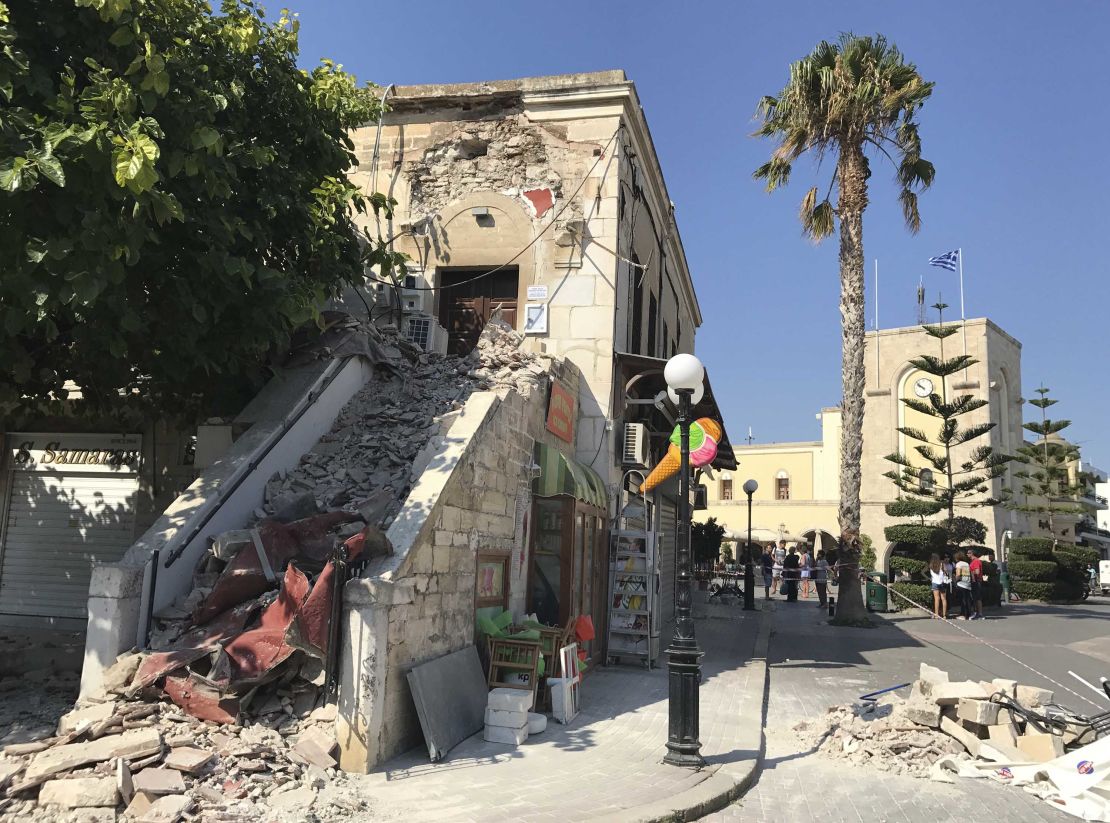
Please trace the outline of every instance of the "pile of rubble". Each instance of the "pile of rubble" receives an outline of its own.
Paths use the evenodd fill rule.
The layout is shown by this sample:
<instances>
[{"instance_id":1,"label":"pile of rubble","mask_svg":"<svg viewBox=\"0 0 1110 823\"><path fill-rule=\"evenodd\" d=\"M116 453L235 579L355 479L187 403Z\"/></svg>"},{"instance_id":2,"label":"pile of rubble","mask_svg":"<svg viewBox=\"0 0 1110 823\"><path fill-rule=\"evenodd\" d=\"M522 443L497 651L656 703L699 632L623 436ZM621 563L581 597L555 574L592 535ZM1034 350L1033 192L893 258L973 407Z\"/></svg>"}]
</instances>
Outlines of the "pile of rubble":
<instances>
[{"instance_id":1,"label":"pile of rubble","mask_svg":"<svg viewBox=\"0 0 1110 823\"><path fill-rule=\"evenodd\" d=\"M495 316L484 329L476 350L464 358L422 352L398 336L395 329L369 330L363 343L373 350L379 373L344 409L331 429L293 470L274 476L267 485L265 503L248 527L219 534L194 570L192 590L155 615L147 651L123 654L107 672L101 691L86 697L52 729L21 726L0 750L0 817L23 820L115 820L120 809L143 823L175 823L182 818L224 821L307 818L321 788L344 781L337 771L334 696L340 596L345 579L372 558L393 552L385 532L426 463L427 445L474 390L510 387L526 394L538 387L550 366L548 359L521 351L522 337ZM342 818L360 810L362 801L351 799L350 807L312 810L317 816ZM345 793L329 792L329 803L344 803Z\"/></svg>"},{"instance_id":2,"label":"pile of rubble","mask_svg":"<svg viewBox=\"0 0 1110 823\"><path fill-rule=\"evenodd\" d=\"M894 773L949 782L953 764L972 759L1008 765L1044 763L1064 754L1065 748L1090 743L1094 737L1079 724L1069 724L1067 711L1052 707L1053 692L1003 679L988 682L968 681L951 682L946 672L921 663L919 679L914 682L906 700L892 693L868 703L832 707L818 723L803 722L794 727L800 738L825 756ZM1026 721L1023 712L1046 713L1056 718L1056 733L1042 732Z\"/></svg>"},{"instance_id":3,"label":"pile of rubble","mask_svg":"<svg viewBox=\"0 0 1110 823\"><path fill-rule=\"evenodd\" d=\"M510 387L527 396L550 368L550 358L521 350L524 337L502 321L496 311L480 336L477 347L467 356L447 356L422 352L399 336L391 325L381 331L385 352L392 357L392 366L356 394L338 416L333 426L293 470L277 473L267 484L264 507L255 513L258 519L272 517L284 521L299 519L322 510L337 509L359 513L368 524L387 529L426 463L418 458L429 439L448 428L451 413L460 408L472 391Z\"/></svg>"},{"instance_id":4,"label":"pile of rubble","mask_svg":"<svg viewBox=\"0 0 1110 823\"><path fill-rule=\"evenodd\" d=\"M319 705L279 686L276 692L281 709L262 718L265 722L248 726L222 726L191 717L175 705L146 701L143 693L128 698L127 684L134 675L142 656L128 653L108 671L108 690L61 717L54 734L30 742L9 744L0 749L0 785L6 789L0 808L2 819L29 821L115 821L120 810L141 823L174 823L183 818L219 821L304 819L312 807L319 816L341 818L359 810L363 802L351 798L349 808L324 809L317 796L320 788L345 781L335 762L334 705ZM336 799L348 793L330 793Z\"/></svg>"}]
</instances>

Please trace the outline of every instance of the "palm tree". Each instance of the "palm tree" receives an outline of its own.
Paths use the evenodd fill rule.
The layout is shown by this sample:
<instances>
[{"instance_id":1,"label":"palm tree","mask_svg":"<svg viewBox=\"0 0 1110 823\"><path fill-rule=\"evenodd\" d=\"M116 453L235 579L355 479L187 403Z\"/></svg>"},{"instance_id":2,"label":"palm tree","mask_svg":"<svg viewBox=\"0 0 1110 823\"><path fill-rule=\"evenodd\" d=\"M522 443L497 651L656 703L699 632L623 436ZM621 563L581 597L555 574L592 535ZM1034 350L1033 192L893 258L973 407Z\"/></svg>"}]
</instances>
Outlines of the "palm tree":
<instances>
[{"instance_id":1,"label":"palm tree","mask_svg":"<svg viewBox=\"0 0 1110 823\"><path fill-rule=\"evenodd\" d=\"M864 261L862 217L868 203L869 155L882 154L895 165L904 219L911 233L920 229L917 192L931 185L934 175L933 165L921 157L921 142L914 116L932 92L933 84L923 80L914 64L906 63L901 52L880 35L860 37L843 33L835 43L822 41L811 54L791 65L789 82L776 97L763 97L757 113L762 122L755 135L779 141L770 159L753 173L755 178L765 180L768 192L786 184L794 161L807 152L821 161L831 153L836 164L822 198L816 186L809 189L801 202L800 217L805 233L817 242L832 234L839 221L840 307L842 323L842 430L839 520L842 567L837 617L848 621L866 618L859 587L853 583L859 556L862 431L864 407ZM835 207L831 199L834 189L837 195Z\"/></svg>"}]
</instances>

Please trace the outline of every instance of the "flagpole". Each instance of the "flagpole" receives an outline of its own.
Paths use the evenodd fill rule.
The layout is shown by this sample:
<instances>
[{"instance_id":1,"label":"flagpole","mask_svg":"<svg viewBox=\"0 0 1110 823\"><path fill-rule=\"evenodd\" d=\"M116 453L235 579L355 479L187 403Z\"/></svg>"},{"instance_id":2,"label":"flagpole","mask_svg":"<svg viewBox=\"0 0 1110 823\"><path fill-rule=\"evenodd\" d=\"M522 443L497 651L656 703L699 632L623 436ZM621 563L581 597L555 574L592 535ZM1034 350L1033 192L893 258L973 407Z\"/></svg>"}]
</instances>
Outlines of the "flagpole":
<instances>
[{"instance_id":1,"label":"flagpole","mask_svg":"<svg viewBox=\"0 0 1110 823\"><path fill-rule=\"evenodd\" d=\"M958 257L961 311L963 346L963 353L966 358L967 355L966 318L965 308L962 247L957 250ZM967 367L965 364L964 374L964 383L968 382Z\"/></svg>"}]
</instances>

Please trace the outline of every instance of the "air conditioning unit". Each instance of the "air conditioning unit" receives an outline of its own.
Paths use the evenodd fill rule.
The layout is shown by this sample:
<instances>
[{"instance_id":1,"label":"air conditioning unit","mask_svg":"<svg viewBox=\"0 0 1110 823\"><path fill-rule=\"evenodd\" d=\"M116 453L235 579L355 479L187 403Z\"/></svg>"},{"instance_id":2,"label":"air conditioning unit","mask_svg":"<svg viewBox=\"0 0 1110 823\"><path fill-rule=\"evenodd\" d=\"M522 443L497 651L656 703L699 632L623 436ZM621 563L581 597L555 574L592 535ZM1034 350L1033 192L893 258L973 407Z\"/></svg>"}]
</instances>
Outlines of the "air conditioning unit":
<instances>
[{"instance_id":1,"label":"air conditioning unit","mask_svg":"<svg viewBox=\"0 0 1110 823\"><path fill-rule=\"evenodd\" d=\"M649 458L648 446L649 442L648 432L645 424L639 423L626 423L624 430L623 455L622 463L626 466L647 466Z\"/></svg>"}]
</instances>

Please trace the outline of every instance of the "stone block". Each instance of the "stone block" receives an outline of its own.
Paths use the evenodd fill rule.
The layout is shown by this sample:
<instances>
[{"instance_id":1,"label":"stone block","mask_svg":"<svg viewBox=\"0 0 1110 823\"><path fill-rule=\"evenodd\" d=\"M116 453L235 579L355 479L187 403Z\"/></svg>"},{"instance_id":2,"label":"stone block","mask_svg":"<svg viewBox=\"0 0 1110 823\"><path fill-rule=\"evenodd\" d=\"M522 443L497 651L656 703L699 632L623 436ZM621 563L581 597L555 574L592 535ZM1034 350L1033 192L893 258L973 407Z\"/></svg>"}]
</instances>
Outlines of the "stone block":
<instances>
[{"instance_id":1,"label":"stone block","mask_svg":"<svg viewBox=\"0 0 1110 823\"><path fill-rule=\"evenodd\" d=\"M997 723L999 712L999 704L984 700L965 698L961 698L957 705L957 715L959 719L982 726L991 726Z\"/></svg>"},{"instance_id":2,"label":"stone block","mask_svg":"<svg viewBox=\"0 0 1110 823\"><path fill-rule=\"evenodd\" d=\"M900 710L907 719L916 724L933 728L938 728L940 724L941 712L940 706L934 702L928 702L924 699L911 699L906 702Z\"/></svg>"},{"instance_id":3,"label":"stone block","mask_svg":"<svg viewBox=\"0 0 1110 823\"><path fill-rule=\"evenodd\" d=\"M1044 706L1053 702L1054 694L1052 691L1036 687L1016 685L1016 701L1026 708L1038 708Z\"/></svg>"},{"instance_id":4,"label":"stone block","mask_svg":"<svg viewBox=\"0 0 1110 823\"><path fill-rule=\"evenodd\" d=\"M62 735L84 726L89 726L111 717L114 713L116 704L113 700L99 704L94 704L85 708L75 709L63 715L58 721L57 734Z\"/></svg>"},{"instance_id":5,"label":"stone block","mask_svg":"<svg viewBox=\"0 0 1110 823\"><path fill-rule=\"evenodd\" d=\"M1000 744L1014 748L1016 748L1019 735L1017 729L1011 720L1007 717L1003 722L997 723L988 727L988 739L993 744ZM1000 716L999 720L1004 720Z\"/></svg>"},{"instance_id":6,"label":"stone block","mask_svg":"<svg viewBox=\"0 0 1110 823\"><path fill-rule=\"evenodd\" d=\"M1016 698L1017 681L1000 678L994 678L991 683L995 690L1003 693L1012 698Z\"/></svg>"},{"instance_id":7,"label":"stone block","mask_svg":"<svg viewBox=\"0 0 1110 823\"><path fill-rule=\"evenodd\" d=\"M532 704L532 696L530 692L519 689L496 688L489 692L487 699L487 708L502 711L509 711L527 713Z\"/></svg>"},{"instance_id":8,"label":"stone block","mask_svg":"<svg viewBox=\"0 0 1110 823\"><path fill-rule=\"evenodd\" d=\"M528 737L528 727L526 722L524 726L518 729L500 726L485 726L483 733L483 739L488 742L501 744L514 745L519 745L525 742Z\"/></svg>"},{"instance_id":9,"label":"stone block","mask_svg":"<svg viewBox=\"0 0 1110 823\"><path fill-rule=\"evenodd\" d=\"M938 683L934 684L930 687L929 698L939 705L944 706L956 706L962 698L981 700L989 699L989 695L979 683L968 681L956 681L958 682Z\"/></svg>"},{"instance_id":10,"label":"stone block","mask_svg":"<svg viewBox=\"0 0 1110 823\"><path fill-rule=\"evenodd\" d=\"M118 801L118 792L115 779L111 777L95 778L75 778L51 780L42 785L37 802L44 805L53 805L69 809L95 807L115 807Z\"/></svg>"},{"instance_id":11,"label":"stone block","mask_svg":"<svg viewBox=\"0 0 1110 823\"><path fill-rule=\"evenodd\" d=\"M922 690L927 693L932 685L937 684L950 682L948 673L945 671L922 662L920 663L919 680L922 684Z\"/></svg>"},{"instance_id":12,"label":"stone block","mask_svg":"<svg viewBox=\"0 0 1110 823\"><path fill-rule=\"evenodd\" d=\"M1065 753L1063 738L1059 736L1036 732L1028 732L1017 739L1017 747L1030 761L1037 763L1044 763L1061 756Z\"/></svg>"},{"instance_id":13,"label":"stone block","mask_svg":"<svg viewBox=\"0 0 1110 823\"><path fill-rule=\"evenodd\" d=\"M528 711L522 711L500 710L487 707L485 714L485 726L501 726L511 728L518 729L528 723Z\"/></svg>"},{"instance_id":14,"label":"stone block","mask_svg":"<svg viewBox=\"0 0 1110 823\"><path fill-rule=\"evenodd\" d=\"M940 730L944 732L964 746L968 753L975 757L979 756L980 748L980 741L977 734L965 728L961 723L946 715L942 715L940 722Z\"/></svg>"},{"instance_id":15,"label":"stone block","mask_svg":"<svg viewBox=\"0 0 1110 823\"><path fill-rule=\"evenodd\" d=\"M39 753L32 759L25 776L26 781L44 778L90 763L96 763L116 757L140 758L159 753L162 747L161 735L156 728L138 728L126 731L118 735L110 735L88 743L75 743L58 746Z\"/></svg>"},{"instance_id":16,"label":"stone block","mask_svg":"<svg viewBox=\"0 0 1110 823\"><path fill-rule=\"evenodd\" d=\"M184 795L178 794L164 796L157 799L151 805L138 819L140 823L176 823L193 805L192 799Z\"/></svg>"},{"instance_id":17,"label":"stone block","mask_svg":"<svg viewBox=\"0 0 1110 823\"><path fill-rule=\"evenodd\" d=\"M437 574L446 573L450 571L451 567L451 546L437 546L433 548L432 563L432 573Z\"/></svg>"},{"instance_id":18,"label":"stone block","mask_svg":"<svg viewBox=\"0 0 1110 823\"><path fill-rule=\"evenodd\" d=\"M204 769L214 756L211 752L193 747L184 746L171 749L163 762L166 767L191 774L196 774Z\"/></svg>"},{"instance_id":19,"label":"stone block","mask_svg":"<svg viewBox=\"0 0 1110 823\"><path fill-rule=\"evenodd\" d=\"M186 787L180 772L174 769L158 767L160 768L148 768L132 776L134 790L152 796L157 796L177 794L185 791Z\"/></svg>"}]
</instances>

